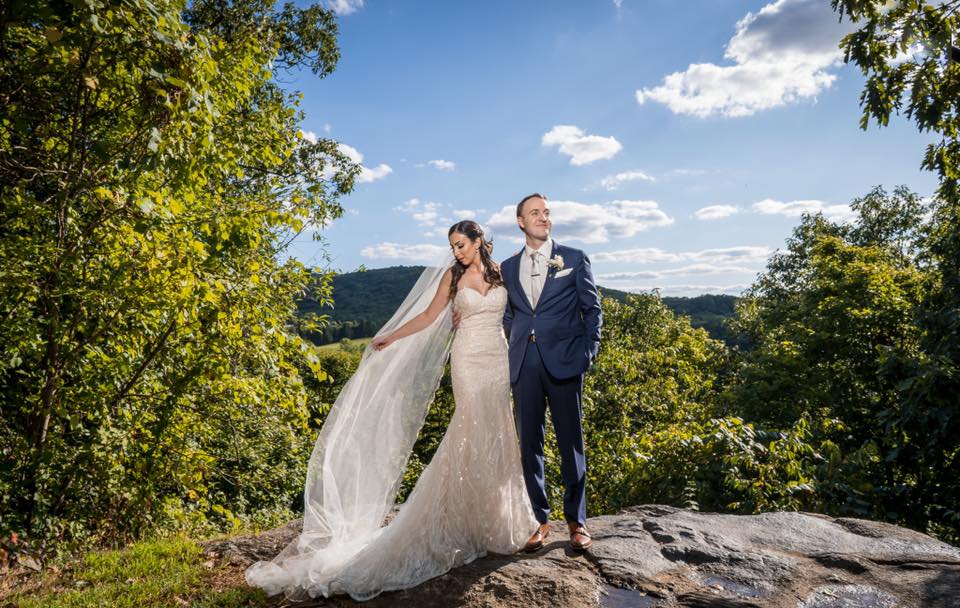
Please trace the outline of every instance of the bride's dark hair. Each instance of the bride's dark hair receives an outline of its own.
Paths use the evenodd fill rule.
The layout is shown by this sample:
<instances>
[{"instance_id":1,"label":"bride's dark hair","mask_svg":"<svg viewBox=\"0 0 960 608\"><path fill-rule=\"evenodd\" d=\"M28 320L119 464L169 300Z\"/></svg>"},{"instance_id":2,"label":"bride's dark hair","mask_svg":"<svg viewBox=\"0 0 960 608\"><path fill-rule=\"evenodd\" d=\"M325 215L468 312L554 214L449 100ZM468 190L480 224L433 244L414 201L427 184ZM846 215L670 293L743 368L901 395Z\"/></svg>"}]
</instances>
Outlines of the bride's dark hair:
<instances>
[{"instance_id":1,"label":"bride's dark hair","mask_svg":"<svg viewBox=\"0 0 960 608\"><path fill-rule=\"evenodd\" d=\"M493 243L484 238L484 232L477 222L470 220L464 220L452 225L448 232L448 237L455 233L463 234L472 242L479 240L479 252L484 269L484 279L491 287L503 285L502 277L498 266L492 259L491 255L493 248ZM450 299L456 296L458 283L466 269L459 261L455 261L452 267L452 280L450 290Z\"/></svg>"}]
</instances>

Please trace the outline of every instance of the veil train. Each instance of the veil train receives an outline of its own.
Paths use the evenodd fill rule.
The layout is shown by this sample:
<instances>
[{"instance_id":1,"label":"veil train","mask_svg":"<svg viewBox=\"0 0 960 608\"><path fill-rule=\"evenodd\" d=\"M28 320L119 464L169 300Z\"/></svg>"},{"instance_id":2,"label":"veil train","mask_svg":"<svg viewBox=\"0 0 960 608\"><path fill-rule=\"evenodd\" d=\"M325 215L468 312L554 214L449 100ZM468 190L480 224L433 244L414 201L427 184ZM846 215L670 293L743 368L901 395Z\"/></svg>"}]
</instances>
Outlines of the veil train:
<instances>
[{"instance_id":1,"label":"veil train","mask_svg":"<svg viewBox=\"0 0 960 608\"><path fill-rule=\"evenodd\" d=\"M303 532L272 560L256 562L244 573L248 583L263 589L272 595L286 590L288 596L303 599L306 586L328 592L327 581L339 571L339 567L378 536L384 519L392 507L410 454L442 375L452 342L451 305L429 326L378 352L368 345L355 372L341 391L326 418L309 461L304 494ZM444 263L426 268L391 319L379 330L378 335L391 332L428 308L444 273L454 262L449 253Z\"/></svg>"}]
</instances>

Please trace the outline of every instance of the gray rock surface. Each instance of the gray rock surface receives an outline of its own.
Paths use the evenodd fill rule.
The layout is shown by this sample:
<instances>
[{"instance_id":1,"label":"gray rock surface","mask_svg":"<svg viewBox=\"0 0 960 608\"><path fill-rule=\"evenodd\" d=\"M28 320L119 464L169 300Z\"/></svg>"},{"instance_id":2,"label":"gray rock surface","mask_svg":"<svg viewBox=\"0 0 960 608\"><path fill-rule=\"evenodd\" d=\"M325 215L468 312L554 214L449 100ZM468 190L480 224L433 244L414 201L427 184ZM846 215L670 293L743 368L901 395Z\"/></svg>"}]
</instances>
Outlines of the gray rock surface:
<instances>
[{"instance_id":1,"label":"gray rock surface","mask_svg":"<svg viewBox=\"0 0 960 608\"><path fill-rule=\"evenodd\" d=\"M587 522L595 543L584 556L570 551L564 524L557 522L545 547L536 554L490 555L409 590L385 594L362 605L371 607L406 606L421 608L441 606L607 607L830 608L960 608L960 549L917 532L884 523L806 513L777 512L751 516L704 513L656 505L629 508L619 514L592 518ZM242 568L256 559L269 559L298 533L299 521L263 534L207 543L205 552ZM352 606L350 599L339 597L292 605L304 606Z\"/></svg>"}]
</instances>

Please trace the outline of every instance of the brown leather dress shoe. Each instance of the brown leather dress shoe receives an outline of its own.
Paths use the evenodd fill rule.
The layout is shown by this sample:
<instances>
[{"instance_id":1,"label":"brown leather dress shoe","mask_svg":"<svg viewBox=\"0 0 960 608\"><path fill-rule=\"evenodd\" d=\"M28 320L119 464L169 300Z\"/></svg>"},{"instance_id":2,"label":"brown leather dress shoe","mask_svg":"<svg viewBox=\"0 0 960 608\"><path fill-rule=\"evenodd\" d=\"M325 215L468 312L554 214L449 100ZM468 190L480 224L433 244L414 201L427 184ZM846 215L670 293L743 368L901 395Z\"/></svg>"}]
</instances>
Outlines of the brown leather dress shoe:
<instances>
[{"instance_id":1,"label":"brown leather dress shoe","mask_svg":"<svg viewBox=\"0 0 960 608\"><path fill-rule=\"evenodd\" d=\"M571 548L576 551L586 551L592 543L592 540L585 527L577 522L568 522L568 526L570 532Z\"/></svg>"},{"instance_id":2,"label":"brown leather dress shoe","mask_svg":"<svg viewBox=\"0 0 960 608\"><path fill-rule=\"evenodd\" d=\"M534 533L530 536L523 549L526 552L534 552L543 547L545 539L546 539L550 531L550 523L546 523L540 525Z\"/></svg>"}]
</instances>

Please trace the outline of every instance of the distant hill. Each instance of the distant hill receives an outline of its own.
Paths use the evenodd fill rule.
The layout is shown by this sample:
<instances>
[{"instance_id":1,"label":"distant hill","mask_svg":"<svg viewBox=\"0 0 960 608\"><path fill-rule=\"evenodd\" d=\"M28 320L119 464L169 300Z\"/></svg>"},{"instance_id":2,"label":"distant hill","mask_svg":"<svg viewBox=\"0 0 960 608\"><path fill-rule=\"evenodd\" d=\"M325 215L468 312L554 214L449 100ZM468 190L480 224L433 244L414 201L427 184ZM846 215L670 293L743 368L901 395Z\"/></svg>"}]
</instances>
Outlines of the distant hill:
<instances>
[{"instance_id":1,"label":"distant hill","mask_svg":"<svg viewBox=\"0 0 960 608\"><path fill-rule=\"evenodd\" d=\"M300 315L309 312L329 315L330 322L322 334L305 334L307 338L317 344L326 344L346 338L361 338L373 336L382 325L388 321L423 271L424 266L397 266L339 274L333 278L334 307L319 307L315 301L303 300L297 303ZM663 302L677 314L690 316L692 326L705 328L712 337L730 342L729 333L723 324L723 320L733 316L737 297L728 295L702 295L694 297L662 297ZM600 286L601 295L624 302L630 293Z\"/></svg>"},{"instance_id":2,"label":"distant hill","mask_svg":"<svg viewBox=\"0 0 960 608\"><path fill-rule=\"evenodd\" d=\"M317 344L336 342L344 338L361 338L373 336L391 317L424 270L424 266L396 266L382 269L373 269L335 275L333 282L334 307L320 307L315 301L305 300L298 302L298 313L303 314L309 312L329 315L330 321L323 334L305 334L307 338Z\"/></svg>"},{"instance_id":3,"label":"distant hill","mask_svg":"<svg viewBox=\"0 0 960 608\"><path fill-rule=\"evenodd\" d=\"M705 328L713 338L725 341L728 345L733 346L737 343L724 323L725 320L734 316L737 297L723 294L706 294L693 297L661 296L662 302L676 314L690 317L691 326ZM623 302L630 293L601 286L598 287L602 295Z\"/></svg>"}]
</instances>

